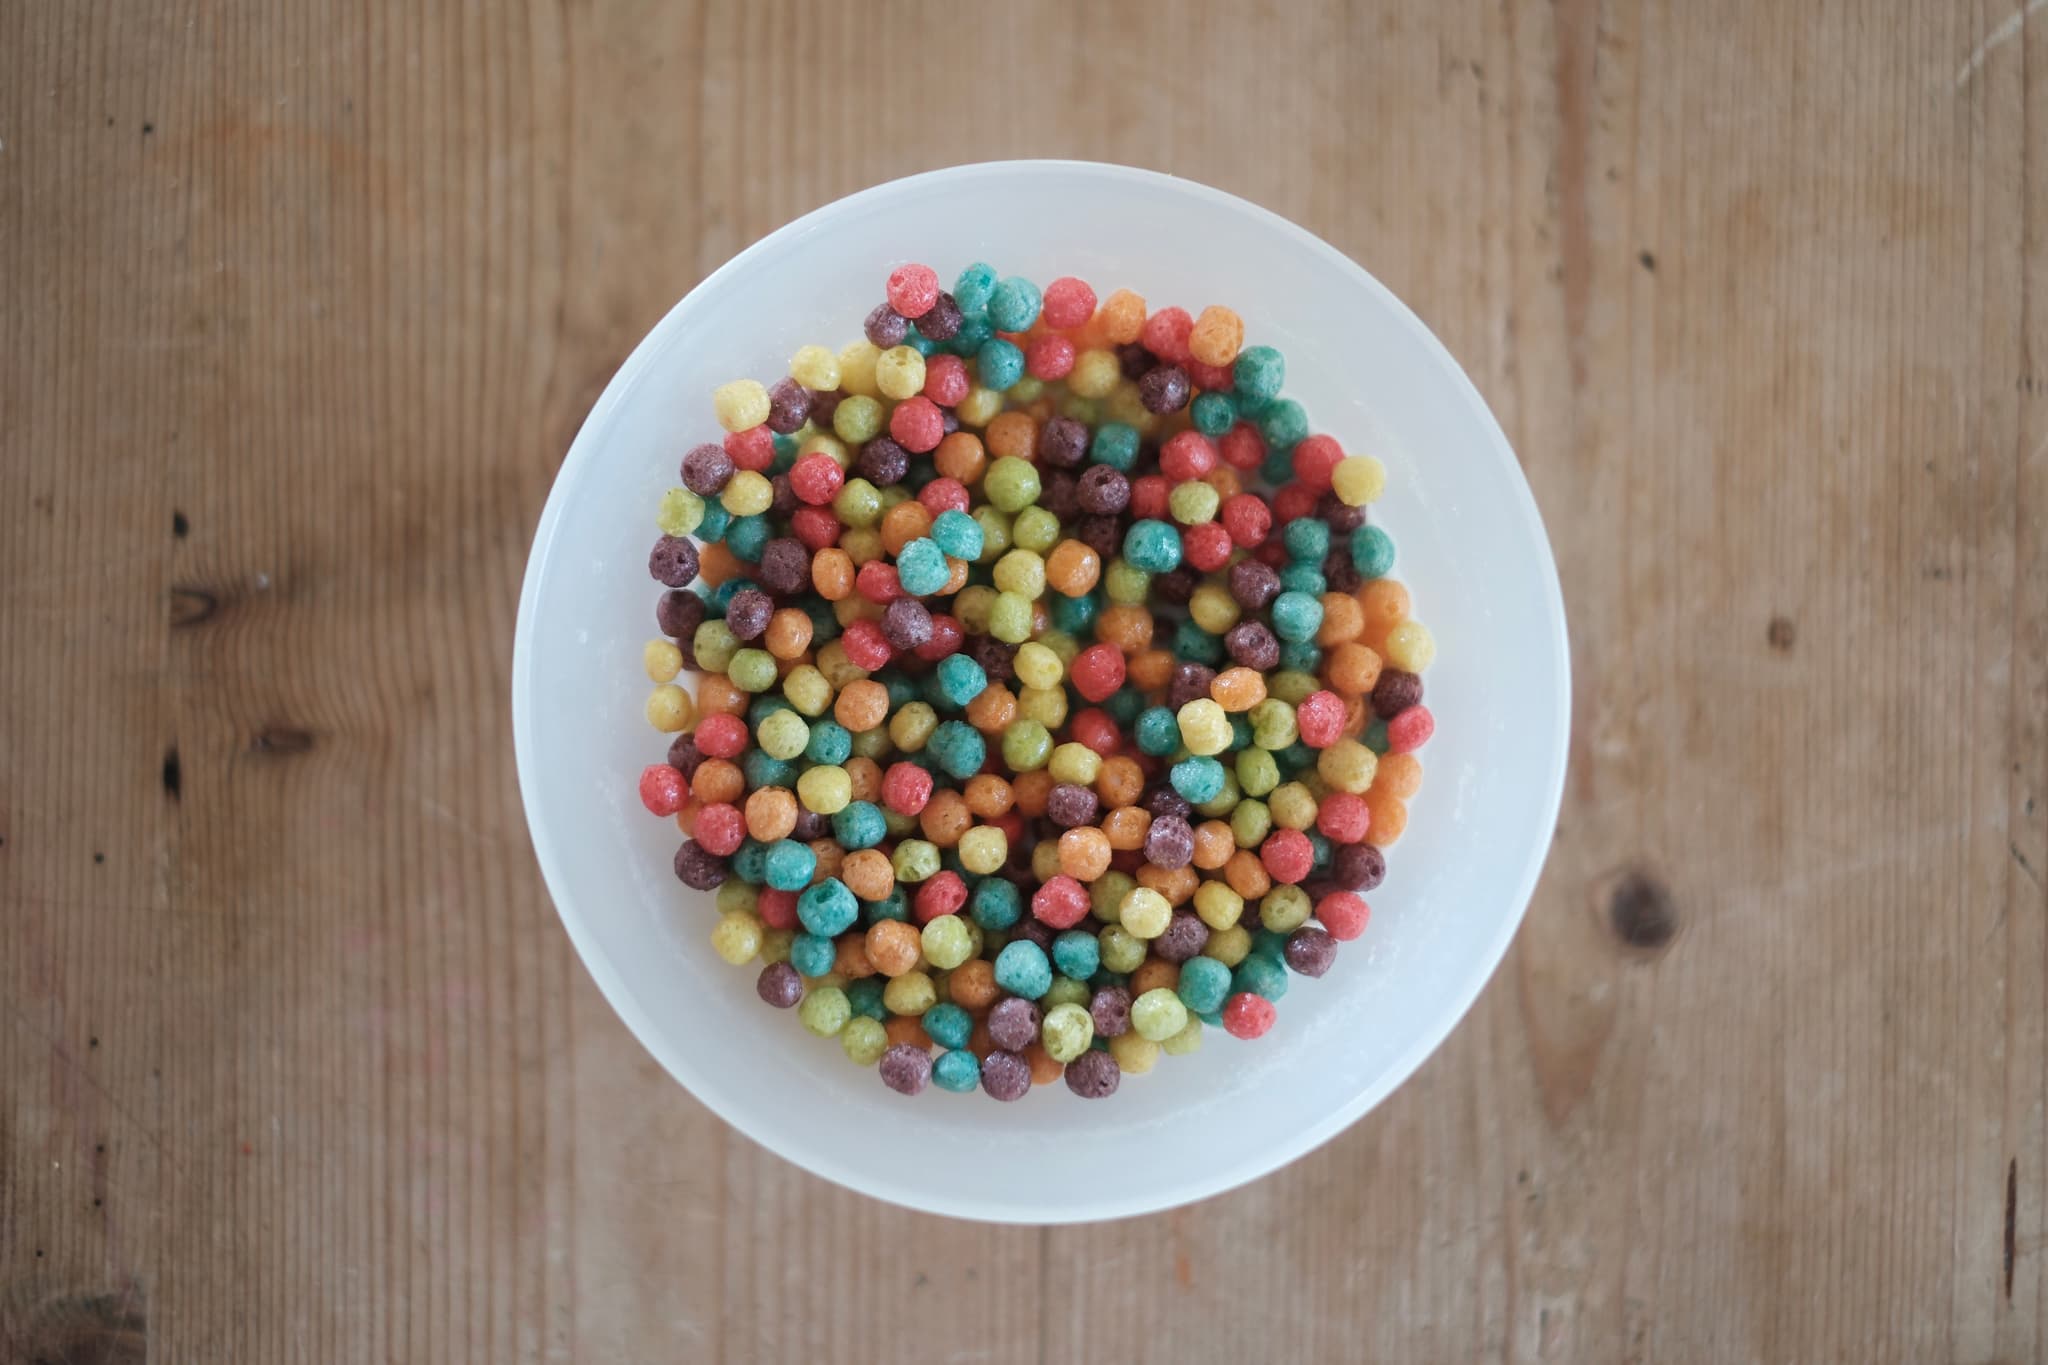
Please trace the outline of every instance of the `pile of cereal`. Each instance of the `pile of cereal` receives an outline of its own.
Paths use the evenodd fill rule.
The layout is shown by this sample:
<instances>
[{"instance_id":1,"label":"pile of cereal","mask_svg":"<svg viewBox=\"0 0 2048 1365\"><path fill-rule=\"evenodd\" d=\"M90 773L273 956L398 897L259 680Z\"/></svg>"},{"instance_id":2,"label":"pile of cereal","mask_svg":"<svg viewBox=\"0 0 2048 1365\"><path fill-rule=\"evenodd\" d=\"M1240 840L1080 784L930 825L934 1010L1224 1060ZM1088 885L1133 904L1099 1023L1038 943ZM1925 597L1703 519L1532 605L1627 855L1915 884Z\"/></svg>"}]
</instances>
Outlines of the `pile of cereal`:
<instances>
[{"instance_id":1,"label":"pile of cereal","mask_svg":"<svg viewBox=\"0 0 2048 1365\"><path fill-rule=\"evenodd\" d=\"M657 638L645 648L650 722L678 738L639 778L642 801L685 833L673 869L688 887L717 893L713 948L731 964L761 963L757 992L906 1095L936 1086L1012 1100L1058 1077L1089 1099L1199 1044L1205 1024L1251 1040L1269 1030L1291 974L1322 977L1343 941L1356 939L1422 774L1415 752L1433 731L1420 677L1435 649L1392 571L1395 544L1365 513L1387 481L1383 463L1311 431L1301 404L1282 396L1284 358L1270 346L1243 346L1243 321L1227 307L1152 312L1126 289L1100 300L1077 278L1036 285L975 263L946 292L925 265L897 268L858 340L838 351L805 345L773 386L739 379L713 394L724 440L690 448L659 510ZM701 671L695 702L674 678Z\"/></svg>"}]
</instances>

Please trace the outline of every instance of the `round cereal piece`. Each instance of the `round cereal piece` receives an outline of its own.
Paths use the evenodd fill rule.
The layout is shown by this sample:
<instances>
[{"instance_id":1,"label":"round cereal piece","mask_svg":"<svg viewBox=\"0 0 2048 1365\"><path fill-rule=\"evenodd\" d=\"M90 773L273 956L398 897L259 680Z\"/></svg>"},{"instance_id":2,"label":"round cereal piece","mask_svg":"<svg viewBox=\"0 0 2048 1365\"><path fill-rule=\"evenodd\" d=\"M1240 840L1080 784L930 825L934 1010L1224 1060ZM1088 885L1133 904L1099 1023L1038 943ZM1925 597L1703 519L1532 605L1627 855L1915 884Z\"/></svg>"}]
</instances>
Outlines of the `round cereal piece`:
<instances>
[{"instance_id":1,"label":"round cereal piece","mask_svg":"<svg viewBox=\"0 0 2048 1365\"><path fill-rule=\"evenodd\" d=\"M1094 1035L1092 1020L1087 1010L1075 1003L1064 1003L1055 1006L1046 1013L1041 1031L1042 1041L1048 1052L1056 1060L1070 1064L1087 1051Z\"/></svg>"},{"instance_id":2,"label":"round cereal piece","mask_svg":"<svg viewBox=\"0 0 2048 1365\"><path fill-rule=\"evenodd\" d=\"M910 1043L896 1043L888 1048L881 1056L878 1066L883 1083L892 1090L905 1095L916 1095L924 1090L931 1079L932 1061L926 1049Z\"/></svg>"},{"instance_id":3,"label":"round cereal piece","mask_svg":"<svg viewBox=\"0 0 2048 1365\"><path fill-rule=\"evenodd\" d=\"M1020 1052L998 1048L990 1051L980 1064L980 1082L986 1093L996 1100L1008 1102L1022 1098L1029 1090L1033 1082L1033 1072L1030 1064Z\"/></svg>"},{"instance_id":4,"label":"round cereal piece","mask_svg":"<svg viewBox=\"0 0 2048 1365\"><path fill-rule=\"evenodd\" d=\"M1067 1066L1065 1072L1066 1082L1071 1092L1084 1099L1105 1098L1115 1093L1119 1085L1121 1074L1117 1061L1106 1051L1091 1050L1082 1053Z\"/></svg>"},{"instance_id":5,"label":"round cereal piece","mask_svg":"<svg viewBox=\"0 0 2048 1365\"><path fill-rule=\"evenodd\" d=\"M757 979L756 992L763 1001L778 1009L794 1008L802 1000L804 991L803 982L798 972L786 962L776 962L764 967Z\"/></svg>"},{"instance_id":6,"label":"round cereal piece","mask_svg":"<svg viewBox=\"0 0 2048 1365\"><path fill-rule=\"evenodd\" d=\"M1038 1037L1042 1018L1039 1008L1029 999L1013 995L997 1002L990 1011L988 1021L991 1037L998 1046L1013 1051L1024 1051Z\"/></svg>"}]
</instances>

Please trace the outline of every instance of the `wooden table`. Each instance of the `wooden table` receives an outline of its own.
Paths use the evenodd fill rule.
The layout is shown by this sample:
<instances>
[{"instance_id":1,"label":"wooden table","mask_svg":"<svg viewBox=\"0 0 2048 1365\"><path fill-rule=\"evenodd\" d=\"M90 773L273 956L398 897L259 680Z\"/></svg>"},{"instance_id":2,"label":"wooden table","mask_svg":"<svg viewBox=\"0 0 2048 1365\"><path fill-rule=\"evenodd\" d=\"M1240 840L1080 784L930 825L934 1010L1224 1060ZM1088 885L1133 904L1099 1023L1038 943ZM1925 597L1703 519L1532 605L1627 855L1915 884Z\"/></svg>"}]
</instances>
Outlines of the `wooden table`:
<instances>
[{"instance_id":1,"label":"wooden table","mask_svg":"<svg viewBox=\"0 0 2048 1365\"><path fill-rule=\"evenodd\" d=\"M1061 6L726 4L17 4L0 12L0 1360L1439 1361L2033 1361L2048 1347L2048 79L2048 12L2023 0L1097 5L1077 27ZM1413 1082L1335 1143L1255 1186L1173 1214L1057 1232L949 1223L880 1206L797 1171L729 1132L661 1074L592 989L542 893L515 795L504 680L527 540L558 461L606 378L673 298L758 234L858 187L934 165L1021 154L1125 160L1211 181L1305 223L1369 266L1435 326L1500 414L1550 521L1571 610L1577 695L1571 783L1550 867L1511 957L1470 1017Z\"/></svg>"}]
</instances>

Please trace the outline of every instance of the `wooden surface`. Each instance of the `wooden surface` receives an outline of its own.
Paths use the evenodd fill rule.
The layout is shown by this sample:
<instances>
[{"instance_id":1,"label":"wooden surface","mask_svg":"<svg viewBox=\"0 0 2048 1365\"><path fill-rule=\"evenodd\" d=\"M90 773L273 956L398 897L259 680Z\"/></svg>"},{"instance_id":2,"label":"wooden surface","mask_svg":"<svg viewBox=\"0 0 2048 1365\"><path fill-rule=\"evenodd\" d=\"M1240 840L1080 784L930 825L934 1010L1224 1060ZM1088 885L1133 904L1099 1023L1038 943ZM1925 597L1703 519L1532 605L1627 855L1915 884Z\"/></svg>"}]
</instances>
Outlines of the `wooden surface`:
<instances>
[{"instance_id":1,"label":"wooden surface","mask_svg":"<svg viewBox=\"0 0 2048 1365\"><path fill-rule=\"evenodd\" d=\"M69 3L0 4L0 1361L914 1360L2029 1361L2048 1355L2048 543L2048 9L2020 0L1486 0L1336 5L1054 5ZM598 998L544 898L515 796L504 681L522 557L552 474L588 406L638 337L694 281L760 233L849 190L933 165L1019 154L1126 160L1214 182L1305 223L1369 266L1428 320L1470 370L1520 452L1555 539L1572 623L1577 690L1572 771L1557 846L1519 942L1477 1008L1415 1080L1335 1143L1252 1187L1170 1215L1050 1233L943 1222L876 1205L802 1174L738 1138L666 1080Z\"/></svg>"}]
</instances>

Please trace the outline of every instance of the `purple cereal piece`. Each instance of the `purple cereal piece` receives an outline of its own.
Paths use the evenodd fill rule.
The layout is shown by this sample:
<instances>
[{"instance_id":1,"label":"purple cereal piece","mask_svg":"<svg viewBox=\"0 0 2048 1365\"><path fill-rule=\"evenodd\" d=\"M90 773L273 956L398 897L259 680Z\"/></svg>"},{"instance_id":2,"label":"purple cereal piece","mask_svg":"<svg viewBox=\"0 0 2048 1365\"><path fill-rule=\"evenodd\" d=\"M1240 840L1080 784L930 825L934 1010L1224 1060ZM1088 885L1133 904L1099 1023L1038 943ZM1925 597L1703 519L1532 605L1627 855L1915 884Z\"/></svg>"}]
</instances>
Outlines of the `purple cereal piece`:
<instances>
[{"instance_id":1,"label":"purple cereal piece","mask_svg":"<svg viewBox=\"0 0 2048 1365\"><path fill-rule=\"evenodd\" d=\"M686 780L692 779L705 757L698 748L693 735L681 734L672 741L667 754L667 763L681 773Z\"/></svg>"},{"instance_id":2,"label":"purple cereal piece","mask_svg":"<svg viewBox=\"0 0 2048 1365\"><path fill-rule=\"evenodd\" d=\"M1194 847L1194 836L1189 821L1179 816L1168 816L1154 819L1148 829L1143 848L1146 861L1163 869L1174 870L1187 866L1191 860Z\"/></svg>"},{"instance_id":3,"label":"purple cereal piece","mask_svg":"<svg viewBox=\"0 0 2048 1365\"><path fill-rule=\"evenodd\" d=\"M931 1059L926 1050L911 1043L899 1043L887 1048L878 1063L882 1082L897 1093L914 1096L923 1091L929 1082L931 1070Z\"/></svg>"},{"instance_id":4,"label":"purple cereal piece","mask_svg":"<svg viewBox=\"0 0 2048 1365\"><path fill-rule=\"evenodd\" d=\"M1280 582L1277 570L1261 561L1247 558L1230 567L1228 574L1228 589L1234 601L1245 610L1260 610L1267 606L1280 591Z\"/></svg>"},{"instance_id":5,"label":"purple cereal piece","mask_svg":"<svg viewBox=\"0 0 2048 1365\"><path fill-rule=\"evenodd\" d=\"M1175 664L1167 689L1167 706L1177 711L1189 702L1210 696L1210 688L1216 675L1215 671L1207 666L1190 660L1181 660Z\"/></svg>"},{"instance_id":6,"label":"purple cereal piece","mask_svg":"<svg viewBox=\"0 0 2048 1365\"><path fill-rule=\"evenodd\" d=\"M766 424L773 433L790 434L801 428L809 416L812 405L811 393L793 379L786 377L777 382L768 389L770 408Z\"/></svg>"},{"instance_id":7,"label":"purple cereal piece","mask_svg":"<svg viewBox=\"0 0 2048 1365\"><path fill-rule=\"evenodd\" d=\"M1120 1036L1129 1030L1132 999L1129 990L1119 984L1098 989L1091 998L1088 1008L1096 1034L1105 1038Z\"/></svg>"},{"instance_id":8,"label":"purple cereal piece","mask_svg":"<svg viewBox=\"0 0 2048 1365\"><path fill-rule=\"evenodd\" d=\"M1085 457L1089 441L1089 429L1079 421L1065 416L1054 416L1040 430L1037 448L1038 460L1045 466L1068 468L1080 465Z\"/></svg>"},{"instance_id":9,"label":"purple cereal piece","mask_svg":"<svg viewBox=\"0 0 2048 1365\"><path fill-rule=\"evenodd\" d=\"M803 504L795 492L789 473L782 473L771 476L771 512L777 519L786 519Z\"/></svg>"},{"instance_id":10,"label":"purple cereal piece","mask_svg":"<svg viewBox=\"0 0 2048 1365\"><path fill-rule=\"evenodd\" d=\"M941 407L940 411L941 415L941 427L943 435L948 436L960 430L960 420L953 409Z\"/></svg>"},{"instance_id":11,"label":"purple cereal piece","mask_svg":"<svg viewBox=\"0 0 2048 1365\"><path fill-rule=\"evenodd\" d=\"M1077 500L1081 511L1093 515L1114 515L1128 508L1130 493L1129 481L1123 473L1110 466L1097 464L1088 467L1081 476L1077 489Z\"/></svg>"},{"instance_id":12,"label":"purple cereal piece","mask_svg":"<svg viewBox=\"0 0 2048 1365\"><path fill-rule=\"evenodd\" d=\"M909 456L897 442L886 436L877 436L864 445L855 462L855 472L879 488L885 488L901 483L908 472Z\"/></svg>"},{"instance_id":13,"label":"purple cereal piece","mask_svg":"<svg viewBox=\"0 0 2048 1365\"><path fill-rule=\"evenodd\" d=\"M1163 602L1175 606L1185 606L1200 583L1201 575L1190 566L1184 564L1168 572L1154 576L1150 585L1152 594Z\"/></svg>"},{"instance_id":14,"label":"purple cereal piece","mask_svg":"<svg viewBox=\"0 0 2048 1365\"><path fill-rule=\"evenodd\" d=\"M1260 672L1269 672L1278 666L1280 655L1279 641L1264 623L1256 621L1241 621L1227 631L1224 637L1224 648L1235 663Z\"/></svg>"},{"instance_id":15,"label":"purple cereal piece","mask_svg":"<svg viewBox=\"0 0 2048 1365\"><path fill-rule=\"evenodd\" d=\"M704 891L714 890L726 880L728 875L726 859L711 853L693 840L686 840L678 849L674 857L673 867L677 877L693 889Z\"/></svg>"},{"instance_id":16,"label":"purple cereal piece","mask_svg":"<svg viewBox=\"0 0 2048 1365\"><path fill-rule=\"evenodd\" d=\"M999 1047L1020 1053L1038 1039L1041 1020L1040 1010L1032 1001L1019 997L1005 997L994 1005L986 1018L991 1040Z\"/></svg>"},{"instance_id":17,"label":"purple cereal piece","mask_svg":"<svg viewBox=\"0 0 2048 1365\"><path fill-rule=\"evenodd\" d=\"M828 818L805 808L800 808L790 837L798 841L807 843L823 838L829 832L830 826Z\"/></svg>"},{"instance_id":18,"label":"purple cereal piece","mask_svg":"<svg viewBox=\"0 0 2048 1365\"><path fill-rule=\"evenodd\" d=\"M994 1049L982 1060L980 1076L984 1090L995 1100L1007 1102L1022 1098L1031 1089L1031 1069L1029 1063L1014 1051Z\"/></svg>"},{"instance_id":19,"label":"purple cereal piece","mask_svg":"<svg viewBox=\"0 0 2048 1365\"><path fill-rule=\"evenodd\" d=\"M1152 785L1145 795L1144 806L1155 819L1178 817L1185 821L1192 811L1192 805L1164 780Z\"/></svg>"},{"instance_id":20,"label":"purple cereal piece","mask_svg":"<svg viewBox=\"0 0 2048 1365\"><path fill-rule=\"evenodd\" d=\"M1112 513L1082 516L1077 527L1076 538L1091 548L1106 562L1116 557L1119 553L1124 533L1119 517ZM1129 494L1126 489L1126 504Z\"/></svg>"},{"instance_id":21,"label":"purple cereal piece","mask_svg":"<svg viewBox=\"0 0 2048 1365\"><path fill-rule=\"evenodd\" d=\"M1088 788L1070 783L1054 785L1047 797L1046 817L1063 830L1093 824L1100 804L1095 793Z\"/></svg>"},{"instance_id":22,"label":"purple cereal piece","mask_svg":"<svg viewBox=\"0 0 2048 1365\"><path fill-rule=\"evenodd\" d=\"M1063 523L1072 521L1079 516L1078 493L1078 476L1066 469L1051 468L1042 473L1042 489L1039 500L1039 505L1059 518Z\"/></svg>"},{"instance_id":23,"label":"purple cereal piece","mask_svg":"<svg viewBox=\"0 0 2048 1365\"><path fill-rule=\"evenodd\" d=\"M863 328L866 338L879 349L886 350L902 344L909 330L910 322L896 312L888 303L884 302L876 306L865 318Z\"/></svg>"},{"instance_id":24,"label":"purple cereal piece","mask_svg":"<svg viewBox=\"0 0 2048 1365\"><path fill-rule=\"evenodd\" d=\"M1148 411L1161 415L1173 413L1186 406L1191 395L1190 381L1185 371L1176 366L1162 365L1149 371L1138 380L1140 400Z\"/></svg>"},{"instance_id":25,"label":"purple cereal piece","mask_svg":"<svg viewBox=\"0 0 2048 1365\"><path fill-rule=\"evenodd\" d=\"M811 391L810 421L821 430L828 429L839 405L847 395L837 389L822 391Z\"/></svg>"},{"instance_id":26,"label":"purple cereal piece","mask_svg":"<svg viewBox=\"0 0 2048 1365\"><path fill-rule=\"evenodd\" d=\"M967 636L960 651L980 665L990 683L1007 683L1015 678L1014 660L1016 647L986 635Z\"/></svg>"},{"instance_id":27,"label":"purple cereal piece","mask_svg":"<svg viewBox=\"0 0 2048 1365\"><path fill-rule=\"evenodd\" d=\"M1140 379L1157 364L1155 357L1139 342L1117 344L1115 351L1123 378L1133 380Z\"/></svg>"},{"instance_id":28,"label":"purple cereal piece","mask_svg":"<svg viewBox=\"0 0 2048 1365\"><path fill-rule=\"evenodd\" d=\"M651 576L672 589L683 589L696 578L699 570L699 556L694 544L686 538L663 535L656 542L649 556L648 565Z\"/></svg>"},{"instance_id":29,"label":"purple cereal piece","mask_svg":"<svg viewBox=\"0 0 2048 1365\"><path fill-rule=\"evenodd\" d=\"M673 590L663 594L657 604L657 625L662 635L682 639L690 639L706 617L707 609L704 600L695 593Z\"/></svg>"},{"instance_id":30,"label":"purple cereal piece","mask_svg":"<svg viewBox=\"0 0 2048 1365\"><path fill-rule=\"evenodd\" d=\"M1375 715L1384 720L1392 718L1409 707L1420 703L1423 695L1422 679L1417 674L1389 668L1381 673L1371 695L1371 704Z\"/></svg>"},{"instance_id":31,"label":"purple cereal piece","mask_svg":"<svg viewBox=\"0 0 2048 1365\"><path fill-rule=\"evenodd\" d=\"M940 342L951 340L958 332L964 321L964 315L952 294L941 290L936 296L931 308L915 321L917 332L930 340Z\"/></svg>"},{"instance_id":32,"label":"purple cereal piece","mask_svg":"<svg viewBox=\"0 0 2048 1365\"><path fill-rule=\"evenodd\" d=\"M775 610L773 601L766 593L749 588L735 593L728 604L725 620L727 627L736 639L745 642L756 640L764 633Z\"/></svg>"},{"instance_id":33,"label":"purple cereal piece","mask_svg":"<svg viewBox=\"0 0 2048 1365\"><path fill-rule=\"evenodd\" d=\"M1050 952L1058 931L1032 916L1027 915L1019 922L1014 931L1017 936L1029 940L1045 951Z\"/></svg>"},{"instance_id":34,"label":"purple cereal piece","mask_svg":"<svg viewBox=\"0 0 2048 1365\"><path fill-rule=\"evenodd\" d=\"M1322 571L1328 591L1348 594L1355 592L1362 584L1363 580L1347 548L1330 551L1323 562Z\"/></svg>"},{"instance_id":35,"label":"purple cereal piece","mask_svg":"<svg viewBox=\"0 0 2048 1365\"><path fill-rule=\"evenodd\" d=\"M1384 880L1386 868L1385 858L1380 849L1370 844L1348 844L1338 846L1332 854L1332 879L1344 889L1369 890L1376 888Z\"/></svg>"},{"instance_id":36,"label":"purple cereal piece","mask_svg":"<svg viewBox=\"0 0 2048 1365\"><path fill-rule=\"evenodd\" d=\"M1311 926L1304 926L1294 931L1287 939L1283 951L1288 966L1298 973L1312 978L1324 976L1334 962L1338 946L1336 940L1323 929Z\"/></svg>"},{"instance_id":37,"label":"purple cereal piece","mask_svg":"<svg viewBox=\"0 0 2048 1365\"><path fill-rule=\"evenodd\" d=\"M800 974L785 961L765 966L757 979L756 992L762 1000L775 1008L784 1009L796 1006L803 998L804 988Z\"/></svg>"},{"instance_id":38,"label":"purple cereal piece","mask_svg":"<svg viewBox=\"0 0 2048 1365\"><path fill-rule=\"evenodd\" d=\"M1343 503L1333 495L1326 495L1327 507L1319 503L1318 513L1331 528L1334 539L1346 537L1366 523L1366 513L1362 507L1352 507Z\"/></svg>"},{"instance_id":39,"label":"purple cereal piece","mask_svg":"<svg viewBox=\"0 0 2048 1365\"><path fill-rule=\"evenodd\" d=\"M900 652L911 651L929 642L934 634L930 609L914 598L900 598L888 604L881 623L881 630L891 646Z\"/></svg>"},{"instance_id":40,"label":"purple cereal piece","mask_svg":"<svg viewBox=\"0 0 2048 1365\"><path fill-rule=\"evenodd\" d=\"M755 577L766 590L778 596L789 596L800 592L809 585L811 578L811 555L801 540L790 537L783 537L769 541L763 549Z\"/></svg>"},{"instance_id":41,"label":"purple cereal piece","mask_svg":"<svg viewBox=\"0 0 2048 1365\"><path fill-rule=\"evenodd\" d=\"M1177 964L1186 962L1201 953L1208 943L1210 931L1195 912L1183 909L1174 912L1165 931L1153 941L1151 949L1153 955L1166 962Z\"/></svg>"},{"instance_id":42,"label":"purple cereal piece","mask_svg":"<svg viewBox=\"0 0 2048 1365\"><path fill-rule=\"evenodd\" d=\"M1120 1071L1114 1059L1109 1053L1091 1048L1066 1065L1065 1079L1070 1091L1084 1099L1105 1098L1115 1093L1120 1083Z\"/></svg>"},{"instance_id":43,"label":"purple cereal piece","mask_svg":"<svg viewBox=\"0 0 2048 1365\"><path fill-rule=\"evenodd\" d=\"M706 443L693 448L682 458L680 474L686 487L703 497L714 496L724 488L734 473L733 461L721 445Z\"/></svg>"}]
</instances>

